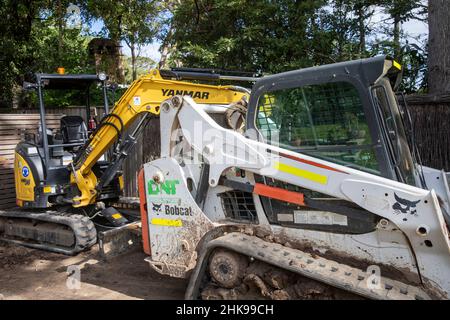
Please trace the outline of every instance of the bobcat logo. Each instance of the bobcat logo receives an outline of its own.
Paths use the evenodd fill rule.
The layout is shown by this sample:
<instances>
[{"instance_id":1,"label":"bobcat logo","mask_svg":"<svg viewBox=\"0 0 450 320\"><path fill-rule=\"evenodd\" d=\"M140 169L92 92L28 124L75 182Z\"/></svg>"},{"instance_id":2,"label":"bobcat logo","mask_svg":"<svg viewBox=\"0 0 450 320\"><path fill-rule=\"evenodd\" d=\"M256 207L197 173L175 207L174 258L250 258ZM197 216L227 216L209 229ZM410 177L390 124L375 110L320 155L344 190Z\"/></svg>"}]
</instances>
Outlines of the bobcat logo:
<instances>
[{"instance_id":1,"label":"bobcat logo","mask_svg":"<svg viewBox=\"0 0 450 320\"><path fill-rule=\"evenodd\" d=\"M156 204L152 202L152 206L153 206L152 210L156 212L158 215L162 210L162 204Z\"/></svg>"},{"instance_id":2,"label":"bobcat logo","mask_svg":"<svg viewBox=\"0 0 450 320\"><path fill-rule=\"evenodd\" d=\"M415 201L411 201L404 199L400 198L399 196L394 193L395 198L397 202L392 206L392 207L396 214L405 213L405 214L409 214L417 216L417 214L416 205L422 200Z\"/></svg>"}]
</instances>

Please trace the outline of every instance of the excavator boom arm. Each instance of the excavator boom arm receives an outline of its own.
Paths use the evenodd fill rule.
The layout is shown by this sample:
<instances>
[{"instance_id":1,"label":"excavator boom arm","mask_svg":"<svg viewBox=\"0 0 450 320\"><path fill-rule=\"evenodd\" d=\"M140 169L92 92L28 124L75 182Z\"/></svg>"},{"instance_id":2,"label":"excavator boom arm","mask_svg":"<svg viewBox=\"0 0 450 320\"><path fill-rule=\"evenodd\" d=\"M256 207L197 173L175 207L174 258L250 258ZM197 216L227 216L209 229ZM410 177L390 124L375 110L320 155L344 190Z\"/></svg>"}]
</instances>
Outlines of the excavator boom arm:
<instances>
[{"instance_id":1,"label":"excavator boom arm","mask_svg":"<svg viewBox=\"0 0 450 320\"><path fill-rule=\"evenodd\" d=\"M89 205L95 202L97 191L98 179L92 171L92 167L114 142L118 140L129 126L142 114L159 115L161 102L175 95L183 95L190 96L199 104L228 104L239 101L246 93L232 86L217 86L165 79L160 74L158 70L152 70L149 75L143 77L133 82L114 107L111 112L104 117L97 129L91 136L89 140L79 153L72 166L71 183L76 184L81 194L73 199L73 206L78 207ZM108 175L116 173L109 170ZM111 177L105 177L110 181Z\"/></svg>"}]
</instances>

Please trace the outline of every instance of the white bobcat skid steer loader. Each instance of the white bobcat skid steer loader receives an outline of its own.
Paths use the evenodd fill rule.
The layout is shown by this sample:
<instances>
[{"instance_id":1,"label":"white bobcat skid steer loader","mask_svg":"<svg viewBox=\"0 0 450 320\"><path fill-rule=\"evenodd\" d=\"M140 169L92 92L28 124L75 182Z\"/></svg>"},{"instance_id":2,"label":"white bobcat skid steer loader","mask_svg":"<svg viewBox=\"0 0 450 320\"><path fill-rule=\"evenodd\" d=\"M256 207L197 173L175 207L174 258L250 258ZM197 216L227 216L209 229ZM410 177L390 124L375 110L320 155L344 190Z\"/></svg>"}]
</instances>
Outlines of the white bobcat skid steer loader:
<instances>
[{"instance_id":1,"label":"white bobcat skid steer loader","mask_svg":"<svg viewBox=\"0 0 450 320\"><path fill-rule=\"evenodd\" d=\"M227 106L201 106L188 97L176 96L161 105L161 158L146 164L139 175L144 249L151 267L161 273L177 277L190 277L186 299L252 298L256 295L274 299L305 298L448 299L450 292L450 258L448 228L449 197L447 173L421 166L412 138L413 130L406 130L406 106L399 105L390 83L397 83L401 67L394 61L381 57L341 63L289 72L263 78L255 83L247 105L246 100ZM239 117L246 116L244 134Z\"/></svg>"}]
</instances>

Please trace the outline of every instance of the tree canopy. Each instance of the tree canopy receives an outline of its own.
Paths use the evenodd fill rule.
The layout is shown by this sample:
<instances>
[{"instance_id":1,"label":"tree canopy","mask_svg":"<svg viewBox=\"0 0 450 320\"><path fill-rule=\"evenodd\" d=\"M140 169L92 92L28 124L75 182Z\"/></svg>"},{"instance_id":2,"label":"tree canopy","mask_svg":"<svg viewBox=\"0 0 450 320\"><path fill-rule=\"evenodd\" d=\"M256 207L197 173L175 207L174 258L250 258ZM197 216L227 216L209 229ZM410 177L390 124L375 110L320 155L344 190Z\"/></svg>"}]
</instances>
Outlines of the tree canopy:
<instances>
[{"instance_id":1,"label":"tree canopy","mask_svg":"<svg viewBox=\"0 0 450 320\"><path fill-rule=\"evenodd\" d=\"M373 56L380 54L386 54L406 65L405 78L401 88L409 92L426 89L426 56L425 43L412 43L400 27L401 23L414 19L426 19L426 7L419 0L397 0L393 1L379 0L315 0L303 1L281 0L262 0L257 2L249 0L197 0L182 2L175 8L172 19L173 35L171 39L176 48L171 58L172 64L181 64L193 67L213 67L270 73L323 64ZM372 21L377 17L382 15L384 20L377 24Z\"/></svg>"},{"instance_id":2,"label":"tree canopy","mask_svg":"<svg viewBox=\"0 0 450 320\"><path fill-rule=\"evenodd\" d=\"M129 48L131 58L122 57L126 72L126 81L130 82L156 63L142 56L141 50L144 46L158 41L161 45L161 60L158 65L165 67L178 66L224 69L255 72L265 74L384 54L394 57L405 66L402 87L406 92L427 92L428 50L426 38L412 39L401 26L411 19L427 21L427 2L423 0L190 0L126 0L119 2L114 1L74 0L0 0L0 15L5 18L0 21L0 69L0 105L9 107L16 104L20 85L33 72L53 72L61 65L70 73L96 72L88 48L89 41L94 37L109 38ZM79 20L72 20L70 8L79 16Z\"/></svg>"}]
</instances>

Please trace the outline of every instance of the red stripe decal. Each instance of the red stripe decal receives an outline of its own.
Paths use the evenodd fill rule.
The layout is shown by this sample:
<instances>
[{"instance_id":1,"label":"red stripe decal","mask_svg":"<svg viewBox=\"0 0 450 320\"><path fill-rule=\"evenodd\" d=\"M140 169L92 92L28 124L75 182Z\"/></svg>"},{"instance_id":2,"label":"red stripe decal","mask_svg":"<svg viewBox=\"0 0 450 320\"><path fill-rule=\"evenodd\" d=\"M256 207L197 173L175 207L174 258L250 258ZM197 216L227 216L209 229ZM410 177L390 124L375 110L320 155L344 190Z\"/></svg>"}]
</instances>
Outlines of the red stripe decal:
<instances>
[{"instance_id":1,"label":"red stripe decal","mask_svg":"<svg viewBox=\"0 0 450 320\"><path fill-rule=\"evenodd\" d=\"M305 205L304 200L304 196L302 193L290 191L279 188L273 187L258 183L256 183L254 187L254 191L253 192L259 195L264 196L275 199L303 206Z\"/></svg>"},{"instance_id":2,"label":"red stripe decal","mask_svg":"<svg viewBox=\"0 0 450 320\"><path fill-rule=\"evenodd\" d=\"M291 159L292 160L300 162L317 167L341 173L349 174L345 172L328 166L324 165L311 161L303 159L297 157L282 153L279 153L280 156Z\"/></svg>"},{"instance_id":3,"label":"red stripe decal","mask_svg":"<svg viewBox=\"0 0 450 320\"><path fill-rule=\"evenodd\" d=\"M144 169L141 169L138 176L138 185L140 202L141 224L141 228L143 244L143 249L146 254L151 255L150 239L148 223L148 215L146 203L145 181L144 176Z\"/></svg>"}]
</instances>

